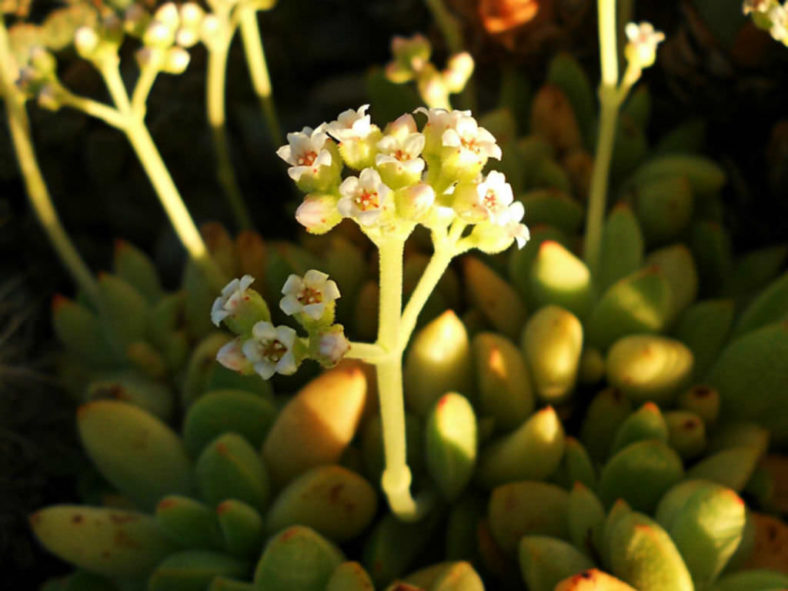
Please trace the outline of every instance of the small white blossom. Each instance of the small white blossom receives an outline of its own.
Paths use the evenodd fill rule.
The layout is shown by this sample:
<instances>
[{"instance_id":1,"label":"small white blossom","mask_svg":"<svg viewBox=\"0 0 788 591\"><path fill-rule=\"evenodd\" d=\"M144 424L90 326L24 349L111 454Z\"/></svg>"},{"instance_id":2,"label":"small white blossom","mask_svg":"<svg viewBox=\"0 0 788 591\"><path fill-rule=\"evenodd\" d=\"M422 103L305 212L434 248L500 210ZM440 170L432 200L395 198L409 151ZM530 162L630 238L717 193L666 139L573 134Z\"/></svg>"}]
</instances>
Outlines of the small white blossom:
<instances>
[{"instance_id":1,"label":"small white blossom","mask_svg":"<svg viewBox=\"0 0 788 591\"><path fill-rule=\"evenodd\" d=\"M350 343L343 332L332 330L319 335L318 352L320 360L324 365L331 366L336 365L345 355L351 347Z\"/></svg>"},{"instance_id":2,"label":"small white blossom","mask_svg":"<svg viewBox=\"0 0 788 591\"><path fill-rule=\"evenodd\" d=\"M530 238L530 233L528 228L524 224L520 223L524 215L524 206L520 201L516 201L509 206L506 211L506 217L502 224L506 233L511 237L515 239L520 250Z\"/></svg>"},{"instance_id":3,"label":"small white blossom","mask_svg":"<svg viewBox=\"0 0 788 591\"><path fill-rule=\"evenodd\" d=\"M378 172L370 167L361 171L359 177L352 176L345 179L339 187L339 191L342 196L336 206L342 216L355 218L363 226L370 226L377 223L381 215L389 206L391 191L382 181Z\"/></svg>"},{"instance_id":4,"label":"small white blossom","mask_svg":"<svg viewBox=\"0 0 788 591\"><path fill-rule=\"evenodd\" d=\"M250 366L250 362L243 353L241 339L237 337L227 343L219 349L216 359L225 368L235 371L241 371Z\"/></svg>"},{"instance_id":5,"label":"small white blossom","mask_svg":"<svg viewBox=\"0 0 788 591\"><path fill-rule=\"evenodd\" d=\"M485 180L477 185L476 190L478 200L474 207L482 213L485 219L497 225L503 225L508 219L508 207L514 200L512 188L505 178L504 174L497 171L491 171L487 176Z\"/></svg>"},{"instance_id":6,"label":"small white blossom","mask_svg":"<svg viewBox=\"0 0 788 591\"><path fill-rule=\"evenodd\" d=\"M326 131L339 142L345 142L355 140L365 140L375 128L371 123L371 116L365 112L369 108L369 104L361 106L358 110L349 109L341 113L336 120L329 123L326 127Z\"/></svg>"},{"instance_id":7,"label":"small white blossom","mask_svg":"<svg viewBox=\"0 0 788 591\"><path fill-rule=\"evenodd\" d=\"M293 347L296 339L296 333L292 328L285 326L274 327L270 322L260 321L255 324L252 330L252 338L247 340L243 343L242 350L245 356L253 365L253 370L266 380L276 373L291 375L297 370L297 365L293 351Z\"/></svg>"},{"instance_id":8,"label":"small white blossom","mask_svg":"<svg viewBox=\"0 0 788 591\"><path fill-rule=\"evenodd\" d=\"M322 317L327 305L340 297L340 292L335 282L329 279L327 274L313 269L306 272L303 278L292 273L286 281L282 290L283 297L280 302L280 307L284 313L291 316L301 312L317 321Z\"/></svg>"},{"instance_id":9,"label":"small white blossom","mask_svg":"<svg viewBox=\"0 0 788 591\"><path fill-rule=\"evenodd\" d=\"M657 45L665 39L664 33L654 30L653 26L647 22L642 22L638 24L631 22L625 26L625 33L629 42L625 51L628 59L635 61L638 67L644 68L652 65L656 58L656 53Z\"/></svg>"},{"instance_id":10,"label":"small white blossom","mask_svg":"<svg viewBox=\"0 0 788 591\"><path fill-rule=\"evenodd\" d=\"M332 162L331 154L324 147L328 137L325 131L325 123L313 130L308 127L304 127L301 132L287 133L288 145L284 145L277 150L277 155L292 166L288 169L288 174L294 181L298 182L304 174L317 175L320 166L330 166Z\"/></svg>"},{"instance_id":11,"label":"small white blossom","mask_svg":"<svg viewBox=\"0 0 788 591\"><path fill-rule=\"evenodd\" d=\"M458 148L461 161L477 162L491 157L499 160L502 155L501 149L497 144L493 135L483 127L479 127L477 121L470 115L461 114L460 116L453 116L448 127L443 132L441 138L443 147ZM455 111L449 114L454 115Z\"/></svg>"},{"instance_id":12,"label":"small white blossom","mask_svg":"<svg viewBox=\"0 0 788 591\"><path fill-rule=\"evenodd\" d=\"M784 42L788 39L788 7L781 5L775 5L768 10L767 17L771 22L771 26L769 30L772 37L777 41Z\"/></svg>"},{"instance_id":13,"label":"small white blossom","mask_svg":"<svg viewBox=\"0 0 788 591\"><path fill-rule=\"evenodd\" d=\"M424 148L425 138L423 134L419 133L414 118L409 114L405 114L390 124L386 131L386 135L378 142L377 146L380 151L376 157L376 167L387 163L396 164L399 169L411 174L418 175L423 171L425 164L419 156Z\"/></svg>"},{"instance_id":14,"label":"small white blossom","mask_svg":"<svg viewBox=\"0 0 788 591\"><path fill-rule=\"evenodd\" d=\"M221 295L214 301L211 312L211 320L218 327L223 320L235 312L240 304L248 297L246 291L250 285L254 282L254 278L250 275L245 275L239 279L234 279L223 288Z\"/></svg>"}]
</instances>

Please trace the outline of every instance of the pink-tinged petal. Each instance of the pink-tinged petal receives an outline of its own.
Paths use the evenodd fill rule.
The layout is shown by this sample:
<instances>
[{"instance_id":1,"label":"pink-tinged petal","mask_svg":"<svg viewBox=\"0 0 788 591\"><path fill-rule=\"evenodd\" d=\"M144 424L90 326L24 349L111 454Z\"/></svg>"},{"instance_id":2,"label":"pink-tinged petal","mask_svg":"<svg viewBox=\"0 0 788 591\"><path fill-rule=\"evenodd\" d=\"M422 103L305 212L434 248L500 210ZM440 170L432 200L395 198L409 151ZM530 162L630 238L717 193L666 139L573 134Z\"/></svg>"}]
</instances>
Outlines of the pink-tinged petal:
<instances>
[{"instance_id":1,"label":"pink-tinged petal","mask_svg":"<svg viewBox=\"0 0 788 591\"><path fill-rule=\"evenodd\" d=\"M360 185L365 188L374 189L381 183L381 179L378 172L372 168L366 168L360 172L359 179Z\"/></svg>"},{"instance_id":2,"label":"pink-tinged petal","mask_svg":"<svg viewBox=\"0 0 788 591\"><path fill-rule=\"evenodd\" d=\"M275 338L285 345L288 349L292 348L294 342L297 335L294 329L287 326L277 326L276 329L276 334Z\"/></svg>"},{"instance_id":3,"label":"pink-tinged petal","mask_svg":"<svg viewBox=\"0 0 788 591\"><path fill-rule=\"evenodd\" d=\"M267 360L262 360L255 363L253 367L255 371L259 376L265 380L270 379L276 372L276 366Z\"/></svg>"},{"instance_id":4,"label":"pink-tinged petal","mask_svg":"<svg viewBox=\"0 0 788 591\"><path fill-rule=\"evenodd\" d=\"M242 345L242 351L244 355L250 362L255 363L259 362L263 359L262 357L260 348L258 342L254 339L249 339L244 341Z\"/></svg>"},{"instance_id":5,"label":"pink-tinged petal","mask_svg":"<svg viewBox=\"0 0 788 591\"><path fill-rule=\"evenodd\" d=\"M324 300L329 301L333 301L340 298L341 294L335 281L331 280L327 280L323 289L323 294Z\"/></svg>"},{"instance_id":6,"label":"pink-tinged petal","mask_svg":"<svg viewBox=\"0 0 788 591\"><path fill-rule=\"evenodd\" d=\"M217 361L224 367L236 371L242 369L248 362L248 361L242 350L241 342L239 338L235 338L221 347L217 353Z\"/></svg>"},{"instance_id":7,"label":"pink-tinged petal","mask_svg":"<svg viewBox=\"0 0 788 591\"><path fill-rule=\"evenodd\" d=\"M303 310L306 315L315 320L319 320L323 314L325 307L325 302L320 302L318 303L308 304L303 306Z\"/></svg>"},{"instance_id":8,"label":"pink-tinged petal","mask_svg":"<svg viewBox=\"0 0 788 591\"><path fill-rule=\"evenodd\" d=\"M288 351L279 361L274 368L274 372L275 371L283 375L290 375L294 374L297 370L297 365L294 356L292 352Z\"/></svg>"},{"instance_id":9,"label":"pink-tinged petal","mask_svg":"<svg viewBox=\"0 0 788 591\"><path fill-rule=\"evenodd\" d=\"M298 182L302 176L310 171L310 168L307 166L292 166L287 171L290 178L296 182Z\"/></svg>"},{"instance_id":10,"label":"pink-tinged petal","mask_svg":"<svg viewBox=\"0 0 788 591\"><path fill-rule=\"evenodd\" d=\"M223 304L221 300L217 299L214 303L211 312L211 319L213 324L218 327L225 318L229 316L229 312L223 309Z\"/></svg>"},{"instance_id":11,"label":"pink-tinged petal","mask_svg":"<svg viewBox=\"0 0 788 591\"><path fill-rule=\"evenodd\" d=\"M357 217L360 224L366 226L370 226L375 224L378 220L382 212L379 208L375 210L362 211L358 213Z\"/></svg>"},{"instance_id":12,"label":"pink-tinged petal","mask_svg":"<svg viewBox=\"0 0 788 591\"><path fill-rule=\"evenodd\" d=\"M380 166L384 164L399 164L398 160L392 156L388 155L389 154L377 153L375 162L376 166Z\"/></svg>"},{"instance_id":13,"label":"pink-tinged petal","mask_svg":"<svg viewBox=\"0 0 788 591\"><path fill-rule=\"evenodd\" d=\"M322 284L329 278L328 274L322 272L314 269L311 269L306 272L303 279L303 282L307 287L316 288L322 287Z\"/></svg>"},{"instance_id":14,"label":"pink-tinged petal","mask_svg":"<svg viewBox=\"0 0 788 591\"><path fill-rule=\"evenodd\" d=\"M377 146L379 150L388 154L394 152L399 148L399 144L398 140L394 136L389 135L384 136L378 141Z\"/></svg>"},{"instance_id":15,"label":"pink-tinged petal","mask_svg":"<svg viewBox=\"0 0 788 591\"><path fill-rule=\"evenodd\" d=\"M290 145L285 145L278 148L276 153L282 159L289 164L296 164L292 157L292 150Z\"/></svg>"},{"instance_id":16,"label":"pink-tinged petal","mask_svg":"<svg viewBox=\"0 0 788 591\"><path fill-rule=\"evenodd\" d=\"M502 158L502 151L500 147L496 144L487 149L487 155L492 158L499 160Z\"/></svg>"},{"instance_id":17,"label":"pink-tinged petal","mask_svg":"<svg viewBox=\"0 0 788 591\"><path fill-rule=\"evenodd\" d=\"M443 132L442 138L442 146L457 148L462 146L462 142L460 136L455 129L448 129Z\"/></svg>"},{"instance_id":18,"label":"pink-tinged petal","mask_svg":"<svg viewBox=\"0 0 788 591\"><path fill-rule=\"evenodd\" d=\"M285 283L281 291L282 294L297 294L301 290L303 286L303 282L300 276L294 274L290 274Z\"/></svg>"},{"instance_id":19,"label":"pink-tinged petal","mask_svg":"<svg viewBox=\"0 0 788 591\"><path fill-rule=\"evenodd\" d=\"M478 125L476 121L473 117L461 117L456 124L456 130L460 137L465 138L472 138L477 136L478 129Z\"/></svg>"},{"instance_id":20,"label":"pink-tinged petal","mask_svg":"<svg viewBox=\"0 0 788 591\"><path fill-rule=\"evenodd\" d=\"M328 150L322 149L318 154L313 163L311 167L316 168L322 166L330 166L332 162L332 156Z\"/></svg>"},{"instance_id":21,"label":"pink-tinged petal","mask_svg":"<svg viewBox=\"0 0 788 591\"><path fill-rule=\"evenodd\" d=\"M420 158L415 159L403 162L401 164L404 170L408 173L412 175L418 175L424 170L425 164L424 160Z\"/></svg>"},{"instance_id":22,"label":"pink-tinged petal","mask_svg":"<svg viewBox=\"0 0 788 591\"><path fill-rule=\"evenodd\" d=\"M353 202L353 198L349 196L345 196L340 199L337 204L337 208L340 214L344 217L351 217L354 205Z\"/></svg>"},{"instance_id":23,"label":"pink-tinged petal","mask_svg":"<svg viewBox=\"0 0 788 591\"><path fill-rule=\"evenodd\" d=\"M291 316L297 313L301 310L303 306L297 299L297 298L291 295L288 295L280 300L279 307L286 315Z\"/></svg>"},{"instance_id":24,"label":"pink-tinged petal","mask_svg":"<svg viewBox=\"0 0 788 591\"><path fill-rule=\"evenodd\" d=\"M519 201L516 201L509 206L507 210L508 216L510 221L516 222L520 222L524 216L525 211L523 203Z\"/></svg>"},{"instance_id":25,"label":"pink-tinged petal","mask_svg":"<svg viewBox=\"0 0 788 591\"><path fill-rule=\"evenodd\" d=\"M350 176L341 183L339 187L339 193L345 198L351 198L358 192L359 188L359 178L354 176ZM340 199L340 204L342 201Z\"/></svg>"},{"instance_id":26,"label":"pink-tinged petal","mask_svg":"<svg viewBox=\"0 0 788 591\"><path fill-rule=\"evenodd\" d=\"M252 333L255 340L268 340L275 339L277 335L276 330L270 322L264 321L259 321L253 326Z\"/></svg>"},{"instance_id":27,"label":"pink-tinged petal","mask_svg":"<svg viewBox=\"0 0 788 591\"><path fill-rule=\"evenodd\" d=\"M410 135L404 140L403 145L404 151L412 157L418 156L424 149L426 139L424 135L420 133L415 133Z\"/></svg>"}]
</instances>

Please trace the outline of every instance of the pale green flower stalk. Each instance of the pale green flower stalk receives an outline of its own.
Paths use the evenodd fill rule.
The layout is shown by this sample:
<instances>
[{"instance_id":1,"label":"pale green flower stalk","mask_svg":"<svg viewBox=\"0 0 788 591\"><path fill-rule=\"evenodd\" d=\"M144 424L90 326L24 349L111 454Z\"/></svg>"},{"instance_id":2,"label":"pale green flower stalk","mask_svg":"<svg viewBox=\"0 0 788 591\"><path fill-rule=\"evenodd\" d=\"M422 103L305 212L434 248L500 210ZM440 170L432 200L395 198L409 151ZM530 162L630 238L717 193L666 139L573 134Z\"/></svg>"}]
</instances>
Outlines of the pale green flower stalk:
<instances>
[{"instance_id":1,"label":"pale green flower stalk","mask_svg":"<svg viewBox=\"0 0 788 591\"><path fill-rule=\"evenodd\" d=\"M600 109L597 143L591 181L588 213L584 243L584 258L593 276L599 265L602 229L606 205L610 167L620 106L626 99L633 85L639 80L643 69L652 65L656 58L656 47L664 38L664 33L654 31L650 23L627 23L625 30L628 41L625 51L627 65L623 78L619 81L619 56L617 47L616 0L597 0L602 78L599 89Z\"/></svg>"},{"instance_id":2,"label":"pale green flower stalk","mask_svg":"<svg viewBox=\"0 0 788 591\"><path fill-rule=\"evenodd\" d=\"M3 17L0 14L0 93L4 99L7 119L12 140L29 199L39 221L48 236L55 251L79 288L97 306L99 302L99 293L96 281L65 231L54 207L46 184L38 164L32 140L29 121L25 106L27 96L14 85L19 73L16 62L11 53L8 34Z\"/></svg>"},{"instance_id":3,"label":"pale green flower stalk","mask_svg":"<svg viewBox=\"0 0 788 591\"><path fill-rule=\"evenodd\" d=\"M177 41L186 26L173 3L165 3L152 15L148 15L140 6L132 4L122 20L110 12L101 15L101 22L95 27L81 27L75 34L74 45L81 57L91 63L101 75L112 101L111 105L76 95L64 87L57 78L54 57L43 49L38 49L27 67L22 70L19 83L24 90L37 98L41 106L55 110L63 106L75 108L101 120L124 133L140 160L173 227L189 255L203 272L208 280L220 287L227 279L212 258L182 199L178 190L145 124L146 101L157 76L161 73L181 74L188 66L190 55ZM136 53L140 74L132 93L129 93L121 77L119 51L126 30L141 37L143 45Z\"/></svg>"},{"instance_id":4,"label":"pale green flower stalk","mask_svg":"<svg viewBox=\"0 0 788 591\"><path fill-rule=\"evenodd\" d=\"M353 219L379 250L379 319L376 343L347 342L341 325L334 324L334 304L340 293L337 285L318 270L309 270L303 278L292 274L283 287L279 307L307 330L304 338L288 327L274 327L262 298L249 287L254 278L246 276L228 284L214 305L212 319L237 335L219 354L218 359L226 367L268 379L274 373L293 374L303 359L312 358L329 368L343 357L361 359L376 367L385 457L382 485L392 512L402 520L414 521L424 516L433 503L434 493L427 489L415 498L411 491L411 472L406 461L405 424L402 365L403 354L424 304L453 258L475 247L491 254L503 251L516 241L521 248L529 238L528 229L520 222L525 211L501 172L481 173L489 158L501 159L502 153L494 137L467 112L420 108L428 119L420 132L413 115L405 114L382 129L371 123L366 106L341 113L336 121L288 134L288 144L278 149L278 155L289 164L288 174L306 195L295 217L311 233L324 234L345 218ZM403 310L403 252L405 241L418 223L431 230L434 254ZM345 166L352 171L342 178Z\"/></svg>"}]
</instances>

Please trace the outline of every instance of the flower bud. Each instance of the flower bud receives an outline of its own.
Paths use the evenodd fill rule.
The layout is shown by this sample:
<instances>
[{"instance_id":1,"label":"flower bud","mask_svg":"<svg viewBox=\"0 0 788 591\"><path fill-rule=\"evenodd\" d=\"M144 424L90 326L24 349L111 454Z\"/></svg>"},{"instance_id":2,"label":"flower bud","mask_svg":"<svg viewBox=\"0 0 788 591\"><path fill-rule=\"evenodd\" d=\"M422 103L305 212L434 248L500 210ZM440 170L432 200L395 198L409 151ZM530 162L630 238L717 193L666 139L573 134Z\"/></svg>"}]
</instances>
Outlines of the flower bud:
<instances>
[{"instance_id":1,"label":"flower bud","mask_svg":"<svg viewBox=\"0 0 788 591\"><path fill-rule=\"evenodd\" d=\"M158 48L164 48L170 46L174 40L174 29L165 23L155 18L148 26L143 35L143 43L147 46Z\"/></svg>"},{"instance_id":2,"label":"flower bud","mask_svg":"<svg viewBox=\"0 0 788 591\"><path fill-rule=\"evenodd\" d=\"M322 331L310 339L310 356L316 360L324 367L333 367L342 359L349 350L351 346L344 334L342 325L334 325Z\"/></svg>"},{"instance_id":3,"label":"flower bud","mask_svg":"<svg viewBox=\"0 0 788 591\"><path fill-rule=\"evenodd\" d=\"M435 201L435 193L432 187L425 183L420 183L401 189L395 193L397 214L402 217L417 222L423 220L429 213Z\"/></svg>"},{"instance_id":4,"label":"flower bud","mask_svg":"<svg viewBox=\"0 0 788 591\"><path fill-rule=\"evenodd\" d=\"M186 50L180 47L173 47L168 50L165 59L163 69L166 73L177 75L183 73L187 68L190 61L190 55Z\"/></svg>"},{"instance_id":5,"label":"flower bud","mask_svg":"<svg viewBox=\"0 0 788 591\"><path fill-rule=\"evenodd\" d=\"M46 109L54 111L59 110L62 105L58 90L53 84L47 83L42 86L37 95L37 101L39 106Z\"/></svg>"},{"instance_id":6,"label":"flower bud","mask_svg":"<svg viewBox=\"0 0 788 591\"><path fill-rule=\"evenodd\" d=\"M75 33L74 43L77 53L82 57L89 60L99 43L99 37L93 28L86 26L81 26Z\"/></svg>"},{"instance_id":7,"label":"flower bud","mask_svg":"<svg viewBox=\"0 0 788 591\"><path fill-rule=\"evenodd\" d=\"M332 195L311 194L306 196L304 200L297 209L295 216L297 221L306 228L309 233L318 234L323 234L327 232L340 222L342 218L337 209L337 199Z\"/></svg>"},{"instance_id":8,"label":"flower bud","mask_svg":"<svg viewBox=\"0 0 788 591\"><path fill-rule=\"evenodd\" d=\"M417 84L420 95L429 108L447 108L449 105L449 91L442 76L431 64L427 64L420 74L417 80Z\"/></svg>"},{"instance_id":9,"label":"flower bud","mask_svg":"<svg viewBox=\"0 0 788 591\"><path fill-rule=\"evenodd\" d=\"M474 61L471 55L467 52L462 52L452 56L449 60L447 69L442 73L444 83L449 92L454 93L458 93L463 90L474 70Z\"/></svg>"},{"instance_id":10,"label":"flower bud","mask_svg":"<svg viewBox=\"0 0 788 591\"><path fill-rule=\"evenodd\" d=\"M166 2L159 7L154 14L154 19L164 24L169 28L172 29L176 28L179 24L180 19L177 6L172 2Z\"/></svg>"}]
</instances>

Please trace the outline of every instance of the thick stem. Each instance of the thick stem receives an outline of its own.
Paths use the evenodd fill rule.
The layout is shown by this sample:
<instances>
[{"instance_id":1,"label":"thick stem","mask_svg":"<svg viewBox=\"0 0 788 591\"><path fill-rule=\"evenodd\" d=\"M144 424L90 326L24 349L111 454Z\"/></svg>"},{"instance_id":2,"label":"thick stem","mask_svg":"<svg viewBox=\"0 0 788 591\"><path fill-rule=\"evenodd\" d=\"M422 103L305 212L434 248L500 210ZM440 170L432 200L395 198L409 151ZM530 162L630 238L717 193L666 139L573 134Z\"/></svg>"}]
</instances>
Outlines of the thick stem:
<instances>
[{"instance_id":1,"label":"thick stem","mask_svg":"<svg viewBox=\"0 0 788 591\"><path fill-rule=\"evenodd\" d=\"M380 258L380 298L378 343L390 356L384 361L378 362L376 366L383 434L385 465L382 481L382 487L387 497L391 511L401 520L413 521L422 517L427 508L424 503L418 503L410 494L411 473L406 460L406 434L402 371L402 348L399 340L402 298L403 272L403 253L404 241L397 238L391 238L379 244Z\"/></svg>"},{"instance_id":2,"label":"thick stem","mask_svg":"<svg viewBox=\"0 0 788 591\"><path fill-rule=\"evenodd\" d=\"M216 158L217 176L239 228L248 229L252 228L251 218L242 196L233 167L226 125L226 115L225 94L227 62L232 35L231 33L225 43L218 43L209 49L206 83L206 100L207 116L211 129Z\"/></svg>"},{"instance_id":3,"label":"thick stem","mask_svg":"<svg viewBox=\"0 0 788 591\"><path fill-rule=\"evenodd\" d=\"M13 83L13 67L9 49L7 32L4 23L0 18L0 90L4 99L9 128L21 173L24 180L27 194L35 213L57 254L79 288L98 306L100 301L98 288L94 278L65 231L54 207L41 171L38 165L31 136L29 122L25 108L24 99Z\"/></svg>"},{"instance_id":4,"label":"thick stem","mask_svg":"<svg viewBox=\"0 0 788 591\"><path fill-rule=\"evenodd\" d=\"M212 258L179 193L142 119L130 117L124 130L151 182L177 234L190 256L201 269L207 279L218 291L226 283L227 278Z\"/></svg>"},{"instance_id":5,"label":"thick stem","mask_svg":"<svg viewBox=\"0 0 788 591\"><path fill-rule=\"evenodd\" d=\"M239 17L241 33L248 67L254 90L258 98L273 141L276 145L283 144L283 138L276 111L275 103L272 94L272 88L258 24L256 11L252 8L239 8Z\"/></svg>"},{"instance_id":6,"label":"thick stem","mask_svg":"<svg viewBox=\"0 0 788 591\"><path fill-rule=\"evenodd\" d=\"M619 77L618 68L617 33L616 12L616 0L597 0L598 14L598 29L600 49L600 56L602 79L601 83L603 87L608 86L613 87L617 86Z\"/></svg>"}]
</instances>

